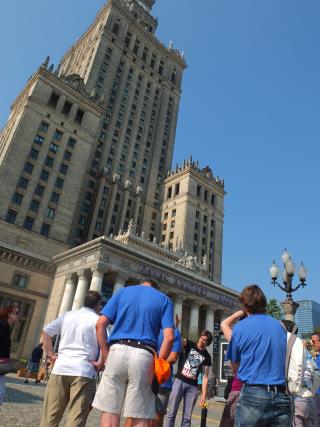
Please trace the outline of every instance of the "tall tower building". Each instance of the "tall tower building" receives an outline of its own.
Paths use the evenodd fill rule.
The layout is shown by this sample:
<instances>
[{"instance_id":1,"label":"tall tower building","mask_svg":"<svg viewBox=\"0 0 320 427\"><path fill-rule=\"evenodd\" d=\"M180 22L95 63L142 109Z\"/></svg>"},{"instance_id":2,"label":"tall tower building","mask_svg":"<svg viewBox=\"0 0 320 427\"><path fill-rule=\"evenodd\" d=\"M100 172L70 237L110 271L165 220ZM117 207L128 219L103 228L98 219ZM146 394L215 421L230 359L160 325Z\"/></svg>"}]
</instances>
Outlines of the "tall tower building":
<instances>
[{"instance_id":1,"label":"tall tower building","mask_svg":"<svg viewBox=\"0 0 320 427\"><path fill-rule=\"evenodd\" d=\"M59 71L60 76L79 75L83 80L87 90L97 99L102 100L104 111L95 148L87 165L87 175L84 181L77 209L79 214L75 219L69 240L79 243L105 234L109 235L127 229L129 220L133 218L137 231L143 230L152 239L159 225L162 182L171 166L181 90L182 73L186 66L183 56L171 46L167 49L154 35L158 21L150 14L154 0L110 0L102 9L89 29L71 48L63 57Z\"/></svg>"},{"instance_id":2,"label":"tall tower building","mask_svg":"<svg viewBox=\"0 0 320 427\"><path fill-rule=\"evenodd\" d=\"M195 258L196 263L201 261L207 265L209 277L217 283L221 283L223 231L224 201L225 194L223 181L213 175L212 171L208 166L202 169L191 159L183 163L182 167L177 166L175 170L169 173L164 183L164 199L162 209L162 230L161 241L163 245L174 251L186 252Z\"/></svg>"}]
</instances>

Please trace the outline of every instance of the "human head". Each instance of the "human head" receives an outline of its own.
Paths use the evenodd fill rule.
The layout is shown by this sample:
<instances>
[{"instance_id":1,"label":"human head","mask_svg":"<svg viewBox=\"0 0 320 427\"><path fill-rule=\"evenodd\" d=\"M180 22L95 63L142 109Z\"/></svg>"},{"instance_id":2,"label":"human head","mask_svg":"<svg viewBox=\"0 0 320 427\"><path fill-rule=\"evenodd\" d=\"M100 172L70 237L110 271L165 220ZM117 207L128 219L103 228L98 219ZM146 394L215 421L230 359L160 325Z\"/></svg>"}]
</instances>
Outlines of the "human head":
<instances>
[{"instance_id":1,"label":"human head","mask_svg":"<svg viewBox=\"0 0 320 427\"><path fill-rule=\"evenodd\" d=\"M0 308L0 320L2 320L7 321L10 325L11 326L12 325L19 319L20 311L19 307L15 305L11 306L5 307Z\"/></svg>"},{"instance_id":2,"label":"human head","mask_svg":"<svg viewBox=\"0 0 320 427\"><path fill-rule=\"evenodd\" d=\"M239 299L246 313L250 314L265 313L266 311L267 300L263 292L259 286L254 284L255 285L250 285L244 288L241 293Z\"/></svg>"},{"instance_id":3,"label":"human head","mask_svg":"<svg viewBox=\"0 0 320 427\"><path fill-rule=\"evenodd\" d=\"M198 348L203 349L204 349L209 346L212 343L213 337L211 332L207 330L202 330L199 336L199 338L197 344Z\"/></svg>"},{"instance_id":4,"label":"human head","mask_svg":"<svg viewBox=\"0 0 320 427\"><path fill-rule=\"evenodd\" d=\"M315 348L316 350L320 352L320 333L314 333L312 336L311 341L312 339L312 344Z\"/></svg>"},{"instance_id":5,"label":"human head","mask_svg":"<svg viewBox=\"0 0 320 427\"><path fill-rule=\"evenodd\" d=\"M84 307L89 308L96 311L99 311L102 305L102 296L99 292L95 291L88 291L86 295L84 303Z\"/></svg>"},{"instance_id":6,"label":"human head","mask_svg":"<svg viewBox=\"0 0 320 427\"><path fill-rule=\"evenodd\" d=\"M159 289L158 283L153 279L145 278L142 282L142 283L146 284L150 284L148 285L156 289Z\"/></svg>"},{"instance_id":7,"label":"human head","mask_svg":"<svg viewBox=\"0 0 320 427\"><path fill-rule=\"evenodd\" d=\"M294 322L290 320L281 320L282 323L288 332L292 333L297 335L298 331L298 327L295 322Z\"/></svg>"}]
</instances>

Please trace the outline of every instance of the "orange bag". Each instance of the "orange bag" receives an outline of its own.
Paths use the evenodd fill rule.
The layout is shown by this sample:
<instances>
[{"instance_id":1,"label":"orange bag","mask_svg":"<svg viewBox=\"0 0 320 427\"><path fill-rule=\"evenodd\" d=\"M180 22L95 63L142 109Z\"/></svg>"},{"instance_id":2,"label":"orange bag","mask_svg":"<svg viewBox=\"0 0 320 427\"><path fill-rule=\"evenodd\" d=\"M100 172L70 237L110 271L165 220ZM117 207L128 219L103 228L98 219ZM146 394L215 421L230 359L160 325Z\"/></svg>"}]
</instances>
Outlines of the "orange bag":
<instances>
[{"instance_id":1,"label":"orange bag","mask_svg":"<svg viewBox=\"0 0 320 427\"><path fill-rule=\"evenodd\" d=\"M168 380L171 374L171 365L164 359L159 358L155 353L154 356L154 366L155 374L158 384L162 384Z\"/></svg>"}]
</instances>

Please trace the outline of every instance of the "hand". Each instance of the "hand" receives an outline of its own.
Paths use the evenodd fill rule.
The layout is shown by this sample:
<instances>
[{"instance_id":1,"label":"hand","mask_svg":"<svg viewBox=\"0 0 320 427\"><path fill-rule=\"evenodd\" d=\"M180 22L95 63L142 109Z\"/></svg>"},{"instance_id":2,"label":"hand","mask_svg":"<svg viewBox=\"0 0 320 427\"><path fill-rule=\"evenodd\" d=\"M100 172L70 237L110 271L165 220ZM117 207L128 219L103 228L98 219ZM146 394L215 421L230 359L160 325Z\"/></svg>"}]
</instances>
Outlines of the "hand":
<instances>
[{"instance_id":1,"label":"hand","mask_svg":"<svg viewBox=\"0 0 320 427\"><path fill-rule=\"evenodd\" d=\"M101 372L99 371L103 370L104 366L104 362L101 360L97 360L99 361L90 361L90 362L94 367L97 372Z\"/></svg>"},{"instance_id":2,"label":"hand","mask_svg":"<svg viewBox=\"0 0 320 427\"><path fill-rule=\"evenodd\" d=\"M200 400L199 405L201 408L205 406L206 404L206 396L203 396L203 394Z\"/></svg>"},{"instance_id":3,"label":"hand","mask_svg":"<svg viewBox=\"0 0 320 427\"><path fill-rule=\"evenodd\" d=\"M48 355L47 356L47 357L52 365L53 364L54 364L57 358L58 358L58 354L52 353L54 354Z\"/></svg>"}]
</instances>

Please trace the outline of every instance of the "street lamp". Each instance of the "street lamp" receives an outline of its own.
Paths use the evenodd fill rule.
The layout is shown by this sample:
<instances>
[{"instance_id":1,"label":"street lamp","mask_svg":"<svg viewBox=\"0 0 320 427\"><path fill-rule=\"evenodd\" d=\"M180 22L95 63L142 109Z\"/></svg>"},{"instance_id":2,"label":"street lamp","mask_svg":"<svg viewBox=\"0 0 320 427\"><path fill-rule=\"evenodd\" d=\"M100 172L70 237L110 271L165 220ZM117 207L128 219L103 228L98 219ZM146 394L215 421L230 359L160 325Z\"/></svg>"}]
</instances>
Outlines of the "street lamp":
<instances>
[{"instance_id":1,"label":"street lamp","mask_svg":"<svg viewBox=\"0 0 320 427\"><path fill-rule=\"evenodd\" d=\"M277 280L279 273L279 269L274 260L269 270L272 282L271 282L274 286L276 285L282 290L286 293L286 300L281 303L284 310L286 319L294 321L295 312L299 305L293 301L292 297L292 293L301 287L306 287L306 281L307 271L302 262L298 271L298 274L300 281L295 287L292 283L295 271L295 265L291 258L290 254L288 252L286 248L281 256L282 261L284 265L284 270L282 274L282 278L283 286Z\"/></svg>"}]
</instances>

